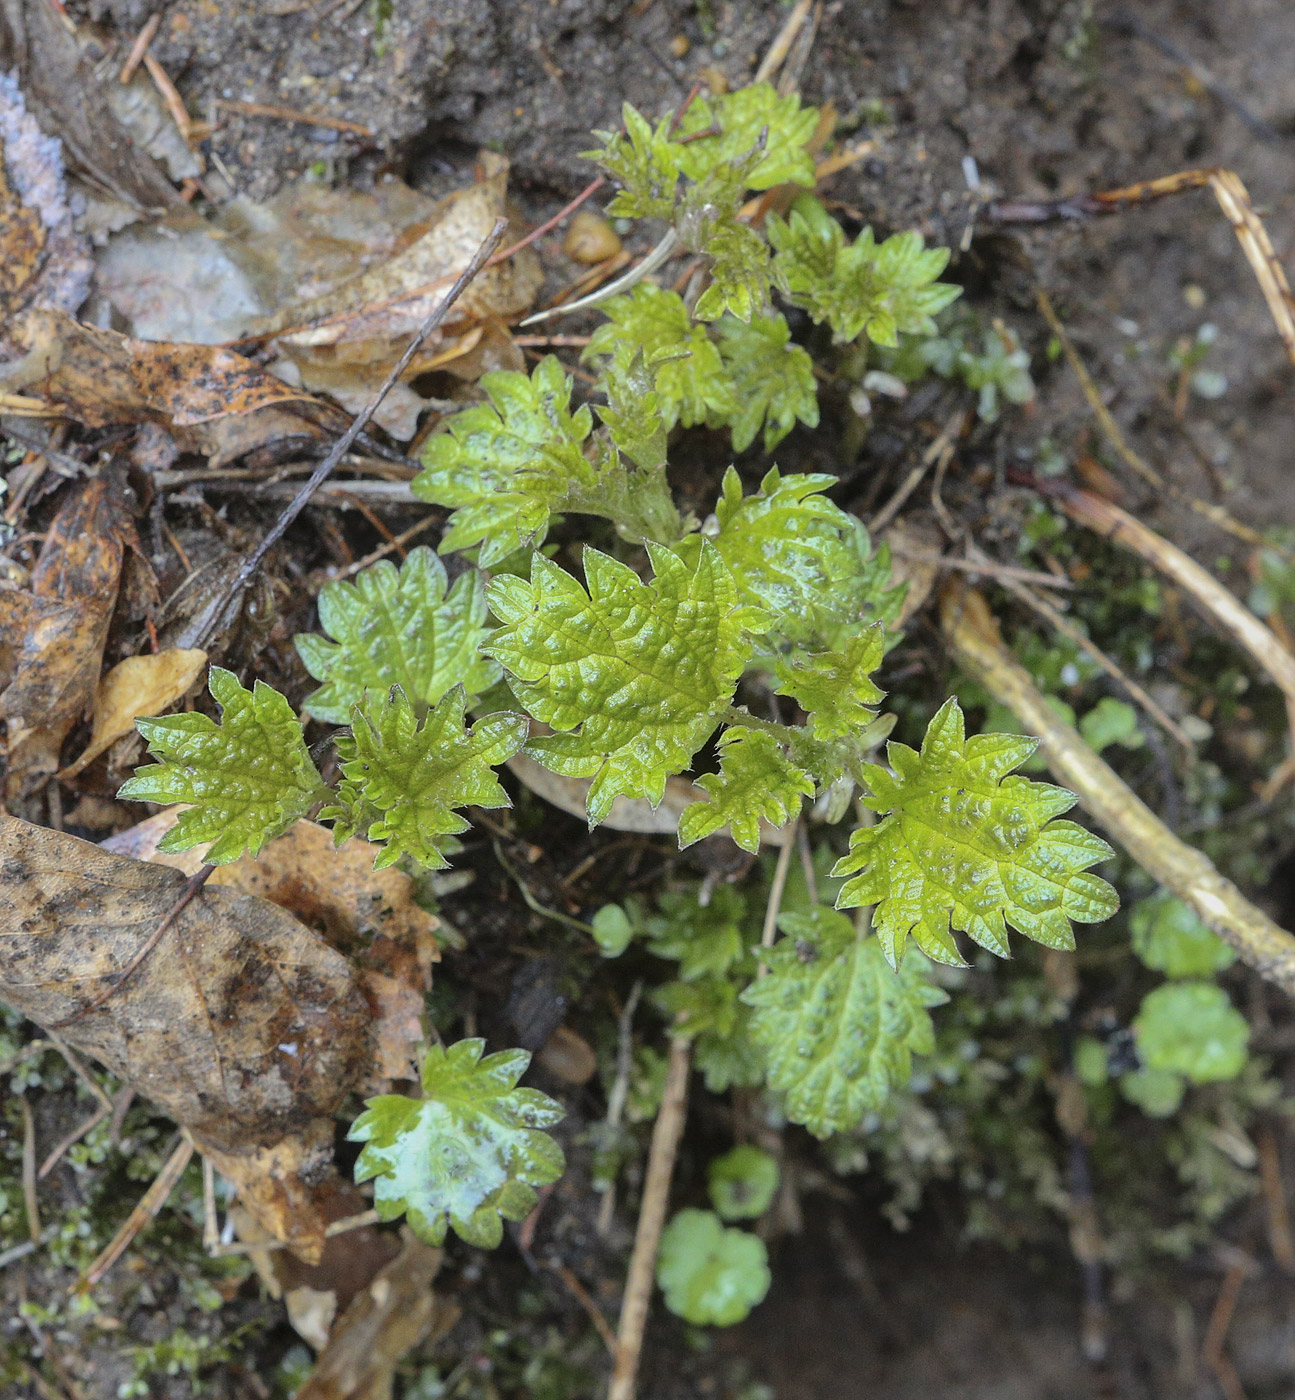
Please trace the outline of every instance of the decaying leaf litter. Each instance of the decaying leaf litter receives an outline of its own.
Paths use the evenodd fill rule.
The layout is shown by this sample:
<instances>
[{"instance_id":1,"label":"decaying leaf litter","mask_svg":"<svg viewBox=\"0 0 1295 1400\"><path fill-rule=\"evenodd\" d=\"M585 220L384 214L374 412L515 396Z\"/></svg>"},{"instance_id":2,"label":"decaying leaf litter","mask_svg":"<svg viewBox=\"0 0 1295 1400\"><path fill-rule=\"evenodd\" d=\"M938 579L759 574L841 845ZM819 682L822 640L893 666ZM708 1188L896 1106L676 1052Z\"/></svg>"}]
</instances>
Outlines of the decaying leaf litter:
<instances>
[{"instance_id":1,"label":"decaying leaf litter","mask_svg":"<svg viewBox=\"0 0 1295 1400\"><path fill-rule=\"evenodd\" d=\"M114 672L108 669L109 624L114 620L133 627L134 648L127 639L117 638L120 663L145 656L149 603L162 589L124 521L136 512L125 512L117 527L102 530L108 546L99 545L100 531L83 527L109 500L119 507L121 496L103 488L110 467L104 455L137 454L137 464L152 470L174 470L182 453L196 453L218 466L261 458L251 470L257 475L284 470L286 451L305 459L307 469L347 420L335 406L321 400L331 395L343 409L356 409L366 396L362 386L381 377L401 347L400 338L426 314L426 299L445 265L401 255L416 250L418 237L404 250L396 251L402 234L383 230L386 241L376 255L397 279L396 291L415 291L425 299L417 312L391 306L392 282L368 269L342 281L343 287L307 288L284 308L266 309L265 288L257 283L255 269L237 268L206 245L223 241L213 237L204 224L185 224L174 240L197 265L213 271L212 309L245 304L254 310L250 321L229 331L228 336L261 337L253 347L246 338L230 349L198 351L151 345L163 320L149 322L149 289L136 270L133 282L129 255L136 255L135 267L147 266L151 254L146 230L132 224L122 231L138 239L136 248L124 247L114 271L118 313L125 318L128 336L78 327L58 298L70 294L53 290L47 303L38 287L29 290L28 300L9 303L22 307L17 318L24 364L5 403L39 425L53 407L84 427L106 434L98 475L82 492L71 486L42 550L19 591L24 597L14 600L15 615L40 619L66 618L66 629L54 634L67 640L46 668L38 665L41 653L23 654L28 663L24 672L19 658L11 688L20 723L31 726L37 738L34 756L19 766L20 793L9 797L10 810L23 811L23 801L31 803L28 814L57 827L63 796L46 781L61 762L71 765L78 752L61 748L73 726L94 707L95 728L109 728L109 681ZM494 319L515 318L530 307L525 299L503 311L508 295L519 295L515 283L504 293L502 302L481 313L480 322L439 353L449 357L438 360L433 349L419 369L424 371L445 365L453 374L455 363L469 381L487 367L518 367L517 349ZM377 240L365 217L356 216L362 235L338 257L347 272L362 261ZM410 440L400 429L410 428L425 403L410 391L402 416L388 415L379 425L392 431L398 443ZM58 467L52 457L42 462L37 456L32 463L48 481L44 484L33 470L25 499L37 507ZM364 446L370 467L387 461L389 480L400 481L399 447L382 455L380 446ZM288 220L258 209L247 214L248 220L264 219L270 244L283 243ZM300 262L326 263L313 231L303 235ZM274 1166L265 1173L278 1193L300 1163ZM75 559L71 549L60 550L60 541L84 536L95 541L85 547L91 558ZM114 427L147 423L163 431L157 434L113 435ZM80 442L74 429L70 443L83 460L92 460L95 438ZM405 966L403 986L423 989L424 968L416 976ZM152 690L135 713L156 713L161 708ZM117 194L138 199L141 189L129 190L121 174L116 174ZM202 340L190 319L175 340ZM255 235L234 234L240 248L255 248ZM217 227L227 245L238 223ZM298 380L295 384L270 375L262 364ZM327 942L313 954L330 966ZM163 198L153 194L153 205L176 202L170 192ZM30 239L35 220L17 221ZM311 198L305 199L304 223L311 224ZM171 1112L182 1124L186 1120L178 1102ZM294 911L312 924L308 905ZM64 212L44 227L68 223ZM72 1043L75 1024L60 1032ZM253 626L251 643L244 637L243 646L260 644ZM124 777L135 759L125 760L119 775ZM165 307L169 297L163 287L157 300ZM116 703L115 712L123 715L131 706ZM99 784L100 794L112 792L111 783ZM403 219L412 211L405 204L396 218ZM153 962L151 956L138 975L142 978ZM260 358L260 364L243 352L251 350ZM343 289L353 282L354 299ZM358 489L352 494L363 502L365 493ZM95 742L87 724L85 739ZM139 530L148 528L141 513ZM417 220L402 225L407 233ZM176 681L186 673L181 663ZM56 450L68 447L66 438Z\"/></svg>"}]
</instances>

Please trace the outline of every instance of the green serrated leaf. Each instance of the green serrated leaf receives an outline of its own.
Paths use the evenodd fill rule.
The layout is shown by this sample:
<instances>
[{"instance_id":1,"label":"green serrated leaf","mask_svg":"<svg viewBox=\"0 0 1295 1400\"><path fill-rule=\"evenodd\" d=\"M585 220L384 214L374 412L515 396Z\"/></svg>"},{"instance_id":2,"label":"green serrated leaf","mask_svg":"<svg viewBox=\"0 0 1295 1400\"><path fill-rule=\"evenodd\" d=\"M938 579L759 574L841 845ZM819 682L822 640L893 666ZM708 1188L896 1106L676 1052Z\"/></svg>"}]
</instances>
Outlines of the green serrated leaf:
<instances>
[{"instance_id":1,"label":"green serrated leaf","mask_svg":"<svg viewBox=\"0 0 1295 1400\"><path fill-rule=\"evenodd\" d=\"M878 245L870 228L865 228L853 244L847 245L840 226L812 196L802 196L794 205L786 222L773 213L766 219L766 230L774 251L774 276L792 303L805 309L816 323L830 322L836 340L843 343L864 334L878 346L897 347L899 332L933 336L937 329L933 317L959 296L961 288L936 281L948 262L948 249L925 249L921 235L912 231L897 233Z\"/></svg>"},{"instance_id":2,"label":"green serrated leaf","mask_svg":"<svg viewBox=\"0 0 1295 1400\"><path fill-rule=\"evenodd\" d=\"M336 818L339 842L356 829L372 841L386 844L374 864L380 870L405 856L430 869L445 868L444 840L469 828L456 809L470 804L491 809L510 805L492 769L522 749L529 727L525 716L509 713L490 714L464 729L465 696L461 686L449 691L422 720L399 686L382 698L371 697L353 712L353 734L341 766L345 779L338 789L338 805L321 812L321 819Z\"/></svg>"},{"instance_id":3,"label":"green serrated leaf","mask_svg":"<svg viewBox=\"0 0 1295 1400\"><path fill-rule=\"evenodd\" d=\"M1144 1066L1151 1071L1172 1072L1198 1084L1235 1078L1246 1062L1250 1028L1245 1018L1233 1007L1224 989L1204 981L1181 981L1164 985L1147 994L1133 1023L1135 1041Z\"/></svg>"},{"instance_id":4,"label":"green serrated leaf","mask_svg":"<svg viewBox=\"0 0 1295 1400\"><path fill-rule=\"evenodd\" d=\"M771 83L759 82L716 97L695 97L678 124L678 136L694 138L679 146L678 164L682 172L698 182L719 164L740 161L759 149L763 137L763 151L745 176L746 189L762 190L789 183L814 185L814 164L807 148L818 124L818 109L801 106L798 95L779 96ZM697 135L717 127L716 136Z\"/></svg>"},{"instance_id":5,"label":"green serrated leaf","mask_svg":"<svg viewBox=\"0 0 1295 1400\"><path fill-rule=\"evenodd\" d=\"M825 474L783 476L775 466L764 476L758 492L744 496L739 475L732 467L726 471L715 515L718 528L710 537L737 582L744 602L765 609L770 631L779 640L836 648L868 621L894 616L903 591L886 589L890 557L882 551L873 554L863 525L820 494L837 480ZM700 549L701 538L693 535L678 546L687 558Z\"/></svg>"},{"instance_id":6,"label":"green serrated leaf","mask_svg":"<svg viewBox=\"0 0 1295 1400\"><path fill-rule=\"evenodd\" d=\"M583 355L585 362L616 353L618 346L639 349L654 375L662 421L667 430L677 423L692 427L712 419L726 422L737 408L734 387L719 352L702 325L694 324L680 295L643 282L628 294L611 298L602 308L608 320L595 330Z\"/></svg>"},{"instance_id":7,"label":"green serrated leaf","mask_svg":"<svg viewBox=\"0 0 1295 1400\"><path fill-rule=\"evenodd\" d=\"M923 952L940 962L963 965L950 926L999 956L1008 956L1007 925L1050 948L1073 949L1072 920L1089 923L1109 918L1119 906L1113 888L1086 868L1114 854L1106 842L1072 822L1052 820L1074 805L1075 797L1064 789L1007 775L1033 753L1037 741L1009 735L981 735L966 739L961 707L951 698L930 722L920 754L900 743L887 746L892 773L871 764L864 771L871 794L865 805L886 815L880 823L855 831L849 852L832 873L853 876L840 892L838 907L877 904L873 925L889 960L898 966L910 932Z\"/></svg>"},{"instance_id":8,"label":"green serrated leaf","mask_svg":"<svg viewBox=\"0 0 1295 1400\"><path fill-rule=\"evenodd\" d=\"M624 134L597 130L594 135L601 143L597 149L582 153L583 157L599 164L622 188L610 203L607 211L612 217L673 218L681 157L687 148L670 139L671 116L666 116L654 130L645 117L629 103L624 103L622 110Z\"/></svg>"},{"instance_id":9,"label":"green serrated leaf","mask_svg":"<svg viewBox=\"0 0 1295 1400\"><path fill-rule=\"evenodd\" d=\"M876 717L872 708L885 697L870 677L883 660L884 634L880 625L874 625L848 640L843 651L812 654L795 652L778 660L775 666L776 692L793 698L810 715L812 733L819 739L838 738L869 726Z\"/></svg>"},{"instance_id":10,"label":"green serrated leaf","mask_svg":"<svg viewBox=\"0 0 1295 1400\"><path fill-rule=\"evenodd\" d=\"M385 559L357 574L354 584L338 581L326 584L318 598L320 624L329 637L301 633L294 642L310 675L326 683L308 697L303 708L315 718L335 725L349 725L352 707L363 700L366 691L384 693L397 684L417 707L435 704L454 685L463 685L470 702L499 680L499 667L479 654L478 648L489 636L483 578L474 570L461 575L450 590L445 567L430 549L414 548L399 569Z\"/></svg>"},{"instance_id":11,"label":"green serrated leaf","mask_svg":"<svg viewBox=\"0 0 1295 1400\"><path fill-rule=\"evenodd\" d=\"M441 547L443 553L480 544L479 564L488 569L517 549L542 543L551 515L575 482L590 480L592 471L580 447L591 431L592 417L587 406L570 413L571 382L556 356L543 359L530 377L510 370L487 373L480 382L490 402L464 410L449 418L446 431L432 436L423 452L424 471L410 485L417 498L456 509Z\"/></svg>"},{"instance_id":12,"label":"green serrated leaf","mask_svg":"<svg viewBox=\"0 0 1295 1400\"><path fill-rule=\"evenodd\" d=\"M561 1106L537 1090L515 1088L531 1059L527 1051L513 1050L482 1057L485 1041L474 1039L428 1049L422 1069L423 1100L388 1094L369 1100L347 1136L365 1144L354 1169L357 1183L375 1180L374 1205L381 1220L390 1221L404 1214L415 1234L430 1245L442 1245L448 1226L470 1244L491 1248L502 1240L502 1220L522 1220L538 1202L535 1188L558 1180L565 1166L562 1150L544 1130L563 1118Z\"/></svg>"},{"instance_id":13,"label":"green serrated leaf","mask_svg":"<svg viewBox=\"0 0 1295 1400\"><path fill-rule=\"evenodd\" d=\"M725 730L718 743L721 773L701 775L696 781L709 795L709 801L698 801L685 808L679 823L679 841L682 849L727 827L737 846L752 853L759 849L761 818L776 827L785 826L799 810L804 797L812 797L816 788L812 777L789 758L773 734L735 726Z\"/></svg>"},{"instance_id":14,"label":"green serrated leaf","mask_svg":"<svg viewBox=\"0 0 1295 1400\"><path fill-rule=\"evenodd\" d=\"M647 367L642 349L635 347L625 358L618 354L604 369L603 384L609 403L597 411L616 448L644 472L659 472L665 468L667 455L667 429L662 417L660 396L657 391L655 374Z\"/></svg>"},{"instance_id":15,"label":"green serrated leaf","mask_svg":"<svg viewBox=\"0 0 1295 1400\"><path fill-rule=\"evenodd\" d=\"M767 1293L771 1280L765 1244L755 1235L737 1228L725 1228L715 1213L688 1208L677 1213L662 1234L655 1272L668 1309L696 1326L728 1326L742 1321Z\"/></svg>"},{"instance_id":16,"label":"green serrated leaf","mask_svg":"<svg viewBox=\"0 0 1295 1400\"><path fill-rule=\"evenodd\" d=\"M787 434L797 420L812 428L820 422L811 356L800 346L790 343L790 330L782 314L752 318L749 323L728 316L717 323L720 353L735 387L737 407L730 423L734 452L746 451L763 425L765 452L771 451Z\"/></svg>"},{"instance_id":17,"label":"green serrated leaf","mask_svg":"<svg viewBox=\"0 0 1295 1400\"><path fill-rule=\"evenodd\" d=\"M711 283L698 299L693 313L698 321L714 321L727 314L745 323L768 310L772 270L768 243L751 228L734 217L726 217L713 221L701 249L711 261Z\"/></svg>"},{"instance_id":18,"label":"green serrated leaf","mask_svg":"<svg viewBox=\"0 0 1295 1400\"><path fill-rule=\"evenodd\" d=\"M557 732L532 740L526 751L547 767L566 776L593 777L587 805L591 824L604 820L618 794L660 802L668 776L683 771L717 723L751 652L747 634L757 618L739 603L734 582L720 555L707 544L691 566L670 549L649 544L648 553L656 576L646 584L626 566L589 547L582 556L589 591L558 566L536 555L529 582L515 577L492 580L488 593L490 605L504 625L485 649L506 667L519 702Z\"/></svg>"},{"instance_id":19,"label":"green serrated leaf","mask_svg":"<svg viewBox=\"0 0 1295 1400\"><path fill-rule=\"evenodd\" d=\"M708 1190L712 1204L721 1218L726 1221L758 1218L770 1208L779 1184L780 1172L777 1160L770 1154L750 1144L741 1144L710 1163L708 1170Z\"/></svg>"},{"instance_id":20,"label":"green serrated leaf","mask_svg":"<svg viewBox=\"0 0 1295 1400\"><path fill-rule=\"evenodd\" d=\"M1133 950L1145 965L1172 978L1206 977L1231 965L1237 956L1230 947L1202 922L1192 909L1165 889L1139 901L1129 913Z\"/></svg>"},{"instance_id":21,"label":"green serrated leaf","mask_svg":"<svg viewBox=\"0 0 1295 1400\"><path fill-rule=\"evenodd\" d=\"M945 994L925 981L915 959L898 972L890 966L877 939L861 937L847 917L822 907L801 913L786 913L778 921L784 936L767 955L769 974L744 990L742 1000L755 1009L750 1033L767 1057L769 1087L784 1092L788 1117L821 1138L856 1126L866 1112L880 1108L892 1092L908 1084L912 1053L931 1053L935 1036L927 1009L948 1000Z\"/></svg>"},{"instance_id":22,"label":"green serrated leaf","mask_svg":"<svg viewBox=\"0 0 1295 1400\"><path fill-rule=\"evenodd\" d=\"M143 767L119 789L119 797L136 801L191 804L158 845L162 852L180 852L207 841L213 842L204 859L214 866L236 861L246 849L253 857L271 840L281 834L329 792L309 758L300 723L284 696L258 679L250 692L240 685L233 672L212 666L208 689L223 711L220 724L198 712L137 720L135 724L160 762Z\"/></svg>"}]
</instances>

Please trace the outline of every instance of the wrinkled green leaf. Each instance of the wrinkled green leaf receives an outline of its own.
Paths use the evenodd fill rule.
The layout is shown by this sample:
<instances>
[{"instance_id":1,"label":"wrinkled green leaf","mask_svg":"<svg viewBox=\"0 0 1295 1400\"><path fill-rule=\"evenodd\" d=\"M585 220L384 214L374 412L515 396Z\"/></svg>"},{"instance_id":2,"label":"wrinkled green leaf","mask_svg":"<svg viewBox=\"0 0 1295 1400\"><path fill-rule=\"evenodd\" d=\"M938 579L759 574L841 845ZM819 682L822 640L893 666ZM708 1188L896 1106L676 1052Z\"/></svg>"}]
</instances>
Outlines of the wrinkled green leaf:
<instances>
[{"instance_id":1,"label":"wrinkled green leaf","mask_svg":"<svg viewBox=\"0 0 1295 1400\"><path fill-rule=\"evenodd\" d=\"M403 691L395 686L385 697L369 699L355 710L352 739L343 747L343 782L338 789L338 805L321 813L322 819L335 818L338 842L357 830L371 841L385 844L374 865L380 869L406 856L429 869L445 868L444 838L466 831L469 824L455 809L470 805L496 809L510 804L492 769L520 750L529 731L526 717L506 712L485 716L469 729L464 727L465 697L461 686L450 691L421 720Z\"/></svg>"},{"instance_id":2,"label":"wrinkled green leaf","mask_svg":"<svg viewBox=\"0 0 1295 1400\"><path fill-rule=\"evenodd\" d=\"M735 726L724 731L718 743L721 773L701 775L696 782L709 793L709 801L698 801L685 808L679 823L679 842L682 848L727 827L737 846L754 853L759 847L761 818L776 827L785 826L799 810L804 797L813 797L815 786L810 775L791 761L773 734Z\"/></svg>"},{"instance_id":3,"label":"wrinkled green leaf","mask_svg":"<svg viewBox=\"0 0 1295 1400\"><path fill-rule=\"evenodd\" d=\"M667 116L654 129L645 117L628 102L621 107L624 132L594 131L600 146L583 154L583 158L597 162L622 188L609 204L607 212L614 217L673 218L682 153L687 148L670 139L671 116Z\"/></svg>"},{"instance_id":4,"label":"wrinkled green leaf","mask_svg":"<svg viewBox=\"0 0 1295 1400\"><path fill-rule=\"evenodd\" d=\"M893 742L887 752L893 775L875 764L865 766L869 808L887 814L877 825L860 828L852 835L850 853L835 866L834 874L853 876L840 892L839 907L877 904L873 925L889 960L897 966L910 933L923 951L941 963L963 964L949 926L1000 956L1008 956L1007 925L1050 948L1073 949L1072 920L1099 923L1119 908L1114 889L1086 868L1114 854L1104 841L1072 822L1052 820L1073 806L1076 798L1064 789L1008 775L1035 750L1036 740L1007 735L965 736L962 709L950 698L930 723L920 753Z\"/></svg>"},{"instance_id":5,"label":"wrinkled green leaf","mask_svg":"<svg viewBox=\"0 0 1295 1400\"><path fill-rule=\"evenodd\" d=\"M206 841L213 842L205 858L212 865L231 863L247 851L254 856L329 793L311 761L297 717L284 696L258 679L250 692L240 685L233 672L212 666L209 677L210 692L223 711L220 724L199 712L136 720L137 727L160 762L143 767L119 789L119 797L127 800L191 804L158 845L163 852L179 852Z\"/></svg>"},{"instance_id":6,"label":"wrinkled green leaf","mask_svg":"<svg viewBox=\"0 0 1295 1400\"><path fill-rule=\"evenodd\" d=\"M618 794L660 802L668 776L683 771L717 723L751 652L746 637L755 617L739 604L735 584L721 557L707 543L691 567L672 551L649 543L648 552L656 576L645 584L626 566L589 547L582 557L589 591L558 566L536 555L529 582L516 577L496 578L489 587L490 606L504 625L486 649L511 673L513 691L530 712L557 732L531 740L526 751L554 772L593 779L587 806L591 822L603 821Z\"/></svg>"},{"instance_id":7,"label":"wrinkled green leaf","mask_svg":"<svg viewBox=\"0 0 1295 1400\"><path fill-rule=\"evenodd\" d=\"M726 423L736 408L735 390L719 351L703 326L693 323L680 295L642 282L628 294L611 298L601 308L608 320L595 330L582 356L586 362L615 353L621 345L641 352L654 375L662 421L667 430L678 423L691 427L714 419Z\"/></svg>"},{"instance_id":8,"label":"wrinkled green leaf","mask_svg":"<svg viewBox=\"0 0 1295 1400\"><path fill-rule=\"evenodd\" d=\"M810 355L800 346L790 343L790 329L783 315L759 316L748 323L730 316L717 322L720 354L735 387L736 407L730 422L734 452L746 451L764 426L764 450L769 453L787 434L797 420L811 428L820 423L816 387Z\"/></svg>"},{"instance_id":9,"label":"wrinkled green leaf","mask_svg":"<svg viewBox=\"0 0 1295 1400\"><path fill-rule=\"evenodd\" d=\"M837 738L868 726L876 717L872 707L880 702L885 694L872 682L871 674L881 663L884 650L884 629L875 624L849 640L843 651L816 654L794 653L778 660L775 669L777 693L792 696L809 715L814 736L823 739Z\"/></svg>"},{"instance_id":10,"label":"wrinkled green leaf","mask_svg":"<svg viewBox=\"0 0 1295 1400\"><path fill-rule=\"evenodd\" d=\"M680 145L679 168L693 180L703 180L708 172L720 163L740 161L756 150L763 134L763 153L745 177L746 189L763 190L780 184L795 183L810 186L814 185L814 162L806 148L819 122L817 108L801 107L798 95L779 96L771 83L761 81L720 96L695 98L679 122L678 135L697 138ZM717 136L696 137L714 126L719 129Z\"/></svg>"},{"instance_id":11,"label":"wrinkled green leaf","mask_svg":"<svg viewBox=\"0 0 1295 1400\"><path fill-rule=\"evenodd\" d=\"M442 553L480 545L480 567L489 568L516 550L542 543L550 518L574 482L590 480L592 471L580 448L592 428L592 416L587 406L570 413L571 382L556 356L543 359L530 377L513 371L490 371L480 380L490 402L464 410L448 419L447 430L430 437L423 454L424 470L410 486L417 498L456 510L441 546Z\"/></svg>"},{"instance_id":12,"label":"wrinkled green leaf","mask_svg":"<svg viewBox=\"0 0 1295 1400\"><path fill-rule=\"evenodd\" d=\"M678 960L681 981L692 982L704 977L722 977L744 961L747 947L741 931L746 902L732 886L722 885L714 890L708 904L700 903L694 892L666 890L659 901L660 914L647 921L651 951L658 956Z\"/></svg>"},{"instance_id":13,"label":"wrinkled green leaf","mask_svg":"<svg viewBox=\"0 0 1295 1400\"><path fill-rule=\"evenodd\" d=\"M713 1212L687 1208L676 1214L662 1234L656 1272L669 1311L696 1325L728 1326L742 1321L765 1296L771 1283L766 1247L756 1235L734 1228L725 1228Z\"/></svg>"},{"instance_id":14,"label":"wrinkled green leaf","mask_svg":"<svg viewBox=\"0 0 1295 1400\"><path fill-rule=\"evenodd\" d=\"M961 288L936 281L948 263L947 249L925 249L921 235L912 231L896 233L878 245L870 228L865 228L853 244L846 245L841 227L812 196L801 196L794 205L786 222L773 213L766 219L766 230L774 251L774 275L792 303L805 309L816 323L830 322L837 342L850 341L864 333L875 345L897 347L899 332L933 336L937 330L933 317L959 296Z\"/></svg>"},{"instance_id":15,"label":"wrinkled green leaf","mask_svg":"<svg viewBox=\"0 0 1295 1400\"><path fill-rule=\"evenodd\" d=\"M468 1243L492 1249L502 1240L502 1220L522 1220L538 1202L535 1188L558 1180L565 1166L562 1150L544 1130L562 1119L562 1108L538 1090L514 1087L530 1062L529 1053L517 1049L482 1057L485 1041L474 1039L429 1048L422 1069L423 1100L388 1094L369 1100L347 1137L365 1144L354 1169L357 1184L374 1179L374 1205L382 1221L405 1215L415 1234L430 1245L442 1245L448 1225Z\"/></svg>"},{"instance_id":16,"label":"wrinkled green leaf","mask_svg":"<svg viewBox=\"0 0 1295 1400\"><path fill-rule=\"evenodd\" d=\"M434 705L452 686L463 685L470 702L499 680L499 667L479 654L478 647L489 637L484 582L475 569L460 576L450 590L445 567L430 549L414 548L399 569L385 559L357 574L354 584L338 581L327 583L318 598L320 623L328 638L306 633L295 637L296 646L311 676L326 683L308 697L303 708L316 719L336 725L350 724L352 706L363 700L366 691L381 693L398 684L416 706Z\"/></svg>"},{"instance_id":17,"label":"wrinkled green leaf","mask_svg":"<svg viewBox=\"0 0 1295 1400\"><path fill-rule=\"evenodd\" d=\"M778 923L785 936L768 953L769 974L747 987L741 999L755 1009L750 1033L767 1057L769 1086L786 1094L786 1115L820 1137L855 1128L867 1111L879 1109L893 1092L908 1084L912 1053L931 1053L935 1034L926 1008L944 1003L947 995L924 980L916 960L910 960L899 973L890 966L877 939L860 937L849 918L819 907L808 912L783 914Z\"/></svg>"}]
</instances>

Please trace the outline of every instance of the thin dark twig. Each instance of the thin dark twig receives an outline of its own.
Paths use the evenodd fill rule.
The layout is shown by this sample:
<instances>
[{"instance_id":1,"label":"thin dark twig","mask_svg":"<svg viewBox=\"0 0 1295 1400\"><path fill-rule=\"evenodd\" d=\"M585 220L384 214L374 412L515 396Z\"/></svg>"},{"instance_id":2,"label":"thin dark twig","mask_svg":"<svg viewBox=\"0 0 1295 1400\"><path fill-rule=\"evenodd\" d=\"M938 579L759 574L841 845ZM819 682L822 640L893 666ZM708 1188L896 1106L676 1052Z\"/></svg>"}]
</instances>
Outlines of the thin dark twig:
<instances>
[{"instance_id":1,"label":"thin dark twig","mask_svg":"<svg viewBox=\"0 0 1295 1400\"><path fill-rule=\"evenodd\" d=\"M403 373L429 334L439 326L456 300L480 272L499 245L507 229L507 220L500 218L463 272L424 322L373 397L334 446L258 546L247 558L215 607L192 645L204 647L230 607L241 596L269 552L282 537L316 492L345 456Z\"/></svg>"},{"instance_id":2,"label":"thin dark twig","mask_svg":"<svg viewBox=\"0 0 1295 1400\"><path fill-rule=\"evenodd\" d=\"M154 931L133 956L113 983L100 994L70 1016L47 1027L51 1031L65 1028L92 1012L117 993L157 945L165 933L175 922L178 916L197 895L217 867L205 863L186 883L176 901L162 918Z\"/></svg>"}]
</instances>

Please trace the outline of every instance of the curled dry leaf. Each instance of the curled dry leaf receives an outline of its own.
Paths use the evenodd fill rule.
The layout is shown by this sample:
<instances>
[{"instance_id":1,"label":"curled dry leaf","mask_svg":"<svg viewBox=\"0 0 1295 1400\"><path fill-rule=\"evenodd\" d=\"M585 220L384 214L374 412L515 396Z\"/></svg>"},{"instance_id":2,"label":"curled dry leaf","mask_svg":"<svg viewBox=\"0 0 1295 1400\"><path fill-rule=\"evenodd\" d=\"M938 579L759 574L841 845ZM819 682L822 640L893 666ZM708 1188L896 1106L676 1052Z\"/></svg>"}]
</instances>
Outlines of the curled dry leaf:
<instances>
[{"instance_id":1,"label":"curled dry leaf","mask_svg":"<svg viewBox=\"0 0 1295 1400\"><path fill-rule=\"evenodd\" d=\"M95 696L92 735L86 750L58 775L63 781L74 777L119 738L133 732L135 718L161 714L187 693L203 674L207 657L204 651L198 649L174 650L125 659L110 670L99 683Z\"/></svg>"},{"instance_id":2,"label":"curled dry leaf","mask_svg":"<svg viewBox=\"0 0 1295 1400\"><path fill-rule=\"evenodd\" d=\"M0 716L9 721L7 797L12 804L35 779L51 774L58 766L59 749L73 723L88 709L99 679L103 649L116 598L124 551L134 537L124 480L110 472L74 486L50 528L32 576L30 590L0 588L0 673L8 671L10 680L0 695Z\"/></svg>"},{"instance_id":3,"label":"curled dry leaf","mask_svg":"<svg viewBox=\"0 0 1295 1400\"><path fill-rule=\"evenodd\" d=\"M325 1224L309 1185L327 1175L332 1158L332 1114L369 1062L368 1009L354 969L322 937L273 904L226 889L203 890L175 916L172 925L128 978L116 981L173 908L186 882L181 873L118 855L56 831L0 816L0 999L41 1026L63 1026L62 1035L187 1128L223 1173L237 1181L242 1200L266 1226L305 1257L319 1258Z\"/></svg>"},{"instance_id":4,"label":"curled dry leaf","mask_svg":"<svg viewBox=\"0 0 1295 1400\"><path fill-rule=\"evenodd\" d=\"M0 359L14 353L7 334L8 323L25 308L40 306L76 311L88 291L92 265L86 240L75 231L69 207L59 142L44 135L26 110L15 79L0 70L0 322Z\"/></svg>"},{"instance_id":5,"label":"curled dry leaf","mask_svg":"<svg viewBox=\"0 0 1295 1400\"><path fill-rule=\"evenodd\" d=\"M248 359L222 347L148 342L81 324L63 313L35 310L18 317L10 332L23 357L0 370L0 386L14 392L31 391L78 422L95 427L118 423L155 422L171 430L182 448L203 453L215 467L269 440L286 436L322 436L325 429L339 431L347 425L340 411L264 371Z\"/></svg>"}]
</instances>

